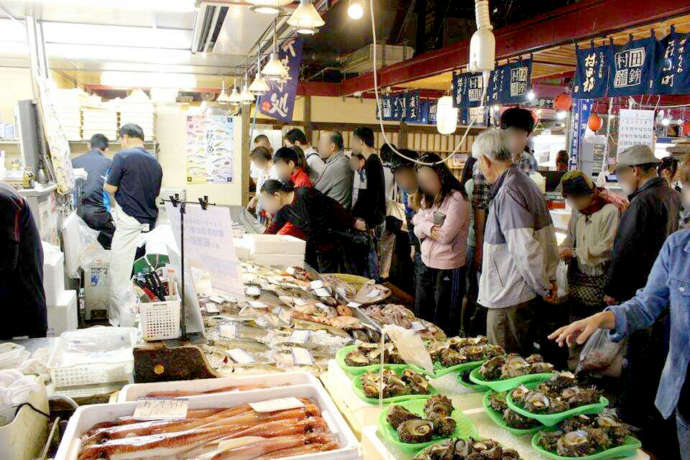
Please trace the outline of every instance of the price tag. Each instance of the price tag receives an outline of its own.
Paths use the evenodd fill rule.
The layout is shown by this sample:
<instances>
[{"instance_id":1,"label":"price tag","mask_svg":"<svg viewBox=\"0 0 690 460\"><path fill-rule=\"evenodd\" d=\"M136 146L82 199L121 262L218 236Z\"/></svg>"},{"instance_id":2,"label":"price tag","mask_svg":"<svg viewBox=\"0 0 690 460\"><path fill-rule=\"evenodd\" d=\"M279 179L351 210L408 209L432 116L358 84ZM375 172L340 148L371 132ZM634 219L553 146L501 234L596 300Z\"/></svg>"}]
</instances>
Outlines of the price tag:
<instances>
[{"instance_id":1,"label":"price tag","mask_svg":"<svg viewBox=\"0 0 690 460\"><path fill-rule=\"evenodd\" d=\"M317 288L319 289L315 289L315 294L319 297L330 297L331 295L329 291L327 289L323 288Z\"/></svg>"},{"instance_id":2,"label":"price tag","mask_svg":"<svg viewBox=\"0 0 690 460\"><path fill-rule=\"evenodd\" d=\"M253 308L263 309L268 308L268 305L262 302L258 301L248 301L249 305Z\"/></svg>"},{"instance_id":3,"label":"price tag","mask_svg":"<svg viewBox=\"0 0 690 460\"><path fill-rule=\"evenodd\" d=\"M220 311L220 309L217 303L212 302L208 302L207 304L206 302L205 308L207 313L219 313Z\"/></svg>"},{"instance_id":4,"label":"price tag","mask_svg":"<svg viewBox=\"0 0 690 460\"><path fill-rule=\"evenodd\" d=\"M426 330L427 328L421 322L417 321L411 323L411 330L416 331Z\"/></svg>"},{"instance_id":5,"label":"price tag","mask_svg":"<svg viewBox=\"0 0 690 460\"><path fill-rule=\"evenodd\" d=\"M216 296L212 296L208 299L217 304L221 304L225 301L224 300L222 297Z\"/></svg>"},{"instance_id":6,"label":"price tag","mask_svg":"<svg viewBox=\"0 0 690 460\"><path fill-rule=\"evenodd\" d=\"M253 297L257 297L261 295L261 290L259 287L255 286L250 286L246 288L246 295Z\"/></svg>"},{"instance_id":7,"label":"price tag","mask_svg":"<svg viewBox=\"0 0 690 460\"><path fill-rule=\"evenodd\" d=\"M347 305L347 307L354 308L358 308L362 305L360 303L354 302L349 302Z\"/></svg>"},{"instance_id":8,"label":"price tag","mask_svg":"<svg viewBox=\"0 0 690 460\"><path fill-rule=\"evenodd\" d=\"M226 352L230 358L234 361L239 364L251 364L255 362L254 358L245 351L236 347L235 349L231 349Z\"/></svg>"},{"instance_id":9,"label":"price tag","mask_svg":"<svg viewBox=\"0 0 690 460\"><path fill-rule=\"evenodd\" d=\"M314 290L316 290L324 287L324 282L321 280L310 281L310 287Z\"/></svg>"},{"instance_id":10,"label":"price tag","mask_svg":"<svg viewBox=\"0 0 690 460\"><path fill-rule=\"evenodd\" d=\"M293 343L304 344L310 339L311 333L309 330L294 330L289 337L289 341Z\"/></svg>"},{"instance_id":11,"label":"price tag","mask_svg":"<svg viewBox=\"0 0 690 460\"><path fill-rule=\"evenodd\" d=\"M133 418L140 420L172 420L183 419L187 418L188 401L177 399L172 400L168 399L153 399L140 401L137 405L133 414Z\"/></svg>"},{"instance_id":12,"label":"price tag","mask_svg":"<svg viewBox=\"0 0 690 460\"><path fill-rule=\"evenodd\" d=\"M304 407L304 404L298 399L294 397L287 397L285 398L281 398L253 403L249 403L250 407L257 412L272 412Z\"/></svg>"},{"instance_id":13,"label":"price tag","mask_svg":"<svg viewBox=\"0 0 690 460\"><path fill-rule=\"evenodd\" d=\"M292 351L292 355L295 365L313 365L314 363L313 359L310 352L306 349L297 347L293 347L291 351Z\"/></svg>"},{"instance_id":14,"label":"price tag","mask_svg":"<svg viewBox=\"0 0 690 460\"><path fill-rule=\"evenodd\" d=\"M237 328L235 324L222 324L219 329L219 332L222 337L233 339L237 337Z\"/></svg>"}]
</instances>

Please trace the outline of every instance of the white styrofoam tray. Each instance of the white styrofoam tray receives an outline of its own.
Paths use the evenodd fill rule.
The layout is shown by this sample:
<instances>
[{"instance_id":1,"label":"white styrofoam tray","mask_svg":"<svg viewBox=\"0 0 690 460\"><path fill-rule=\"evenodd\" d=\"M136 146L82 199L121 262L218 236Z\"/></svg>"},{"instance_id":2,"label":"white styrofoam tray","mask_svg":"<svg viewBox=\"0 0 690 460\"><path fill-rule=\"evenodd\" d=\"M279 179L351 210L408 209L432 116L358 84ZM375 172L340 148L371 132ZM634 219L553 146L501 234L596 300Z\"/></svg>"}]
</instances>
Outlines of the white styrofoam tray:
<instances>
[{"instance_id":1,"label":"white styrofoam tray","mask_svg":"<svg viewBox=\"0 0 690 460\"><path fill-rule=\"evenodd\" d=\"M319 381L309 372L278 372L277 373L248 375L241 375L218 378L177 381L130 384L123 387L118 396L118 402L126 402L144 399L148 393L165 391L186 391L193 390L201 393L231 386L240 385L262 384L273 387L307 384L320 385ZM185 396L184 399L203 397L209 395L197 395L195 396ZM233 393L238 391L230 391Z\"/></svg>"},{"instance_id":2,"label":"white styrofoam tray","mask_svg":"<svg viewBox=\"0 0 690 460\"><path fill-rule=\"evenodd\" d=\"M259 254L273 254L296 255L304 255L306 247L306 241L287 235L250 234L243 237L248 240L248 245L252 256Z\"/></svg>"},{"instance_id":3,"label":"white styrofoam tray","mask_svg":"<svg viewBox=\"0 0 690 460\"><path fill-rule=\"evenodd\" d=\"M318 405L330 431L337 435L341 448L335 450L292 457L289 459L340 460L354 460L361 459L360 446L349 427L321 385L307 384L296 386L259 390L208 395L201 397L190 399L188 407L192 409L207 408L228 408L247 403L287 397L304 397L312 399ZM76 460L80 449L80 436L97 423L114 420L119 417L132 415L138 403L133 401L124 403L91 405L79 407L71 417L54 460Z\"/></svg>"}]
</instances>

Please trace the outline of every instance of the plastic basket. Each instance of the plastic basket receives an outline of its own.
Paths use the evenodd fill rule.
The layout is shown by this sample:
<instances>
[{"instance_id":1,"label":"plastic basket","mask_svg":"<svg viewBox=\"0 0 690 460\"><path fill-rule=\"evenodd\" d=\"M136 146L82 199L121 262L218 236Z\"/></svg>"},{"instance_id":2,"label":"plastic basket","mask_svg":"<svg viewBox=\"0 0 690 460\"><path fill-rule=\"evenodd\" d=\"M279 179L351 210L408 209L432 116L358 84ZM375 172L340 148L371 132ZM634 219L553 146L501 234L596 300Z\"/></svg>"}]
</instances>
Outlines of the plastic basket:
<instances>
[{"instance_id":1,"label":"plastic basket","mask_svg":"<svg viewBox=\"0 0 690 460\"><path fill-rule=\"evenodd\" d=\"M568 460L576 458L579 460L602 460L625 457L630 457L635 455L636 451L641 448L641 442L637 439L631 436L628 436L622 445L593 454L585 456L575 457L568 457L560 456L553 452L548 451L538 444L539 437L542 433L538 432L532 437L531 444L534 450L544 457L555 460Z\"/></svg>"},{"instance_id":2,"label":"plastic basket","mask_svg":"<svg viewBox=\"0 0 690 460\"><path fill-rule=\"evenodd\" d=\"M81 362L74 364L65 363L63 358L66 346L64 338L58 336L47 364L54 386L58 388L91 385L118 382L129 382L132 376L134 364L131 350L126 353L122 352L115 359L111 356L104 358L112 361L103 361L104 356L88 356ZM136 328L113 328L103 327L98 333L122 336L125 346L133 347L136 342Z\"/></svg>"},{"instance_id":3,"label":"plastic basket","mask_svg":"<svg viewBox=\"0 0 690 460\"><path fill-rule=\"evenodd\" d=\"M440 361L434 361L433 363L434 373L429 373L424 369L417 366L413 366L414 369L427 375L433 378L437 378L452 373L457 373L459 374L465 372L470 371L482 365L486 360L482 360L480 361L475 361L458 364L452 366L446 367L443 366Z\"/></svg>"},{"instance_id":4,"label":"plastic basket","mask_svg":"<svg viewBox=\"0 0 690 460\"><path fill-rule=\"evenodd\" d=\"M159 302L144 303L140 304L140 323L143 341L152 341L179 338L181 334L180 329L180 317L181 303L179 299Z\"/></svg>"},{"instance_id":5,"label":"plastic basket","mask_svg":"<svg viewBox=\"0 0 690 460\"><path fill-rule=\"evenodd\" d=\"M601 395L599 402L580 406L559 413L545 414L539 414L530 412L514 403L510 392L506 398L506 402L509 408L517 413L526 417L534 419L547 426L553 426L566 419L581 414L596 414L602 412L608 406L609 402L607 398ZM533 383L525 386L530 389L534 389L537 384Z\"/></svg>"},{"instance_id":6,"label":"plastic basket","mask_svg":"<svg viewBox=\"0 0 690 460\"><path fill-rule=\"evenodd\" d=\"M339 349L336 353L336 361L342 370L352 377L360 375L366 372L370 372L378 368L381 365L375 364L364 366L350 366L345 363L345 358L349 352L357 348L357 345L351 345ZM396 370L398 369L403 370L411 366L404 364L384 364L384 368L389 369Z\"/></svg>"},{"instance_id":7,"label":"plastic basket","mask_svg":"<svg viewBox=\"0 0 690 460\"><path fill-rule=\"evenodd\" d=\"M529 434L533 434L543 428L543 425L538 425L532 428L522 429L512 427L507 424L500 413L493 409L490 403L490 397L491 391L487 391L482 400L482 404L489 418L497 425L509 432L517 436L520 436Z\"/></svg>"},{"instance_id":8,"label":"plastic basket","mask_svg":"<svg viewBox=\"0 0 690 460\"><path fill-rule=\"evenodd\" d=\"M478 432L477 428L471 420L459 409L454 409L450 416L456 421L456 429L450 436L436 436L430 441L419 443L408 443L400 441L398 435L397 430L386 420L390 407L381 411L378 421L378 431L386 441L394 445L403 452L410 454L414 454L430 445L447 438L456 438L467 439L471 437L478 437ZM405 401L399 404L411 412L424 418L424 406L429 398L426 398Z\"/></svg>"},{"instance_id":9,"label":"plastic basket","mask_svg":"<svg viewBox=\"0 0 690 460\"><path fill-rule=\"evenodd\" d=\"M396 403L414 399L427 398L432 395L438 394L438 391L430 385L429 388L430 394L410 394L385 398L381 400L383 404ZM371 404L379 404L379 398L373 398L367 397L362 388L362 375L354 376L353 383L353 389L355 394L364 401ZM396 374L401 375L404 369L392 369ZM374 369L370 370L370 372L378 372L380 366L374 366Z\"/></svg>"},{"instance_id":10,"label":"plastic basket","mask_svg":"<svg viewBox=\"0 0 690 460\"><path fill-rule=\"evenodd\" d=\"M483 385L475 384L468 382L470 373L472 369L468 369L457 373L457 380L459 384L466 388L470 389L476 392L486 392L489 388ZM463 377L467 377L466 379Z\"/></svg>"},{"instance_id":11,"label":"plastic basket","mask_svg":"<svg viewBox=\"0 0 690 460\"><path fill-rule=\"evenodd\" d=\"M471 381L477 384L485 386L497 392L504 392L526 383L531 382L540 382L549 379L554 373L547 373L529 374L512 378L495 380L489 381L482 378L479 373L479 368L472 370L469 377Z\"/></svg>"}]
</instances>

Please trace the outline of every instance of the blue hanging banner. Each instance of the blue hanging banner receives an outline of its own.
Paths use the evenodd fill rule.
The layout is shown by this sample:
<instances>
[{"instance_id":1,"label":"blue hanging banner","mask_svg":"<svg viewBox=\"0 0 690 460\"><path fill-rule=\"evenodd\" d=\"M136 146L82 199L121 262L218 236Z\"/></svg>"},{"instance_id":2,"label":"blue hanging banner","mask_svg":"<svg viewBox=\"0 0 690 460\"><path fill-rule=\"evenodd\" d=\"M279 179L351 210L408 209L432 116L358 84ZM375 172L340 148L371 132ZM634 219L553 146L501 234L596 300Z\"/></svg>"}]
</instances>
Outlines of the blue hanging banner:
<instances>
[{"instance_id":1,"label":"blue hanging banner","mask_svg":"<svg viewBox=\"0 0 690 460\"><path fill-rule=\"evenodd\" d=\"M624 45L614 45L611 69L607 95L611 97L640 95L649 93L654 70L656 41L653 37L643 39L633 40Z\"/></svg>"},{"instance_id":2,"label":"blue hanging banner","mask_svg":"<svg viewBox=\"0 0 690 460\"><path fill-rule=\"evenodd\" d=\"M660 95L671 94L690 94L690 34L676 33L673 27L671 27L671 33L661 40L656 42L656 51L653 80L652 93Z\"/></svg>"},{"instance_id":3,"label":"blue hanging banner","mask_svg":"<svg viewBox=\"0 0 690 460\"><path fill-rule=\"evenodd\" d=\"M405 113L405 100L404 96L400 95L391 96L392 116L392 120L399 121L403 120Z\"/></svg>"},{"instance_id":4,"label":"blue hanging banner","mask_svg":"<svg viewBox=\"0 0 690 460\"><path fill-rule=\"evenodd\" d=\"M476 107L480 105L483 88L483 81L481 73L462 73L458 74L454 73L453 78L453 103L454 107Z\"/></svg>"},{"instance_id":5,"label":"blue hanging banner","mask_svg":"<svg viewBox=\"0 0 690 460\"><path fill-rule=\"evenodd\" d=\"M594 101L591 99L579 99L574 102L573 113L573 117L571 125L571 139L569 163L569 168L570 170L578 168L578 161L580 154L580 147L586 131L588 121Z\"/></svg>"},{"instance_id":6,"label":"blue hanging banner","mask_svg":"<svg viewBox=\"0 0 690 460\"><path fill-rule=\"evenodd\" d=\"M414 91L404 94L405 104L405 121L411 123L418 123L420 118L420 99L419 92Z\"/></svg>"},{"instance_id":7,"label":"blue hanging banner","mask_svg":"<svg viewBox=\"0 0 690 460\"><path fill-rule=\"evenodd\" d=\"M613 50L611 44L602 46L585 49L576 48L576 55L577 63L575 75L575 83L573 89L573 99L589 99L605 97L608 88L610 68L612 64L612 52Z\"/></svg>"},{"instance_id":8,"label":"blue hanging banner","mask_svg":"<svg viewBox=\"0 0 690 460\"><path fill-rule=\"evenodd\" d=\"M427 124L434 125L436 125L437 121L437 105L438 105L437 101L429 101L429 106Z\"/></svg>"},{"instance_id":9,"label":"blue hanging banner","mask_svg":"<svg viewBox=\"0 0 690 460\"><path fill-rule=\"evenodd\" d=\"M279 49L279 58L289 71L287 79L282 82L269 82L270 89L266 94L262 96L259 108L260 112L283 122L290 123L292 119L293 112L299 79L299 73L302 57L302 49L303 41L301 37L292 37L282 44Z\"/></svg>"},{"instance_id":10,"label":"blue hanging banner","mask_svg":"<svg viewBox=\"0 0 690 460\"><path fill-rule=\"evenodd\" d=\"M392 97L388 95L382 95L379 100L380 100L381 110L383 112L382 116L379 112L377 106L377 119L380 119L384 121L391 121L395 120L393 117L393 104Z\"/></svg>"},{"instance_id":11,"label":"blue hanging banner","mask_svg":"<svg viewBox=\"0 0 690 460\"><path fill-rule=\"evenodd\" d=\"M474 127L488 126L488 115L489 113L488 106L483 107L465 108L460 109L460 121L461 125L468 126L474 119Z\"/></svg>"},{"instance_id":12,"label":"blue hanging banner","mask_svg":"<svg viewBox=\"0 0 690 460\"><path fill-rule=\"evenodd\" d=\"M524 60L497 67L491 74L488 91L488 104L518 104L527 101L527 94L531 87L532 60Z\"/></svg>"}]
</instances>

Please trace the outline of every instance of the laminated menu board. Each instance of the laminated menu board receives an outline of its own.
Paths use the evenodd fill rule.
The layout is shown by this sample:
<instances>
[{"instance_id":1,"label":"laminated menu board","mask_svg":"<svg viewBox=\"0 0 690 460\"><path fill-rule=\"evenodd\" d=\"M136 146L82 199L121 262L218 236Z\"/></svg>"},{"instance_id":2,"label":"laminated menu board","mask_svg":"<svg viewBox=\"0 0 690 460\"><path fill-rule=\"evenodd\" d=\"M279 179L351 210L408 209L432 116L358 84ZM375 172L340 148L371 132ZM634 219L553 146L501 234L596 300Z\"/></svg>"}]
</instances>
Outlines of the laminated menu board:
<instances>
[{"instance_id":1,"label":"laminated menu board","mask_svg":"<svg viewBox=\"0 0 690 460\"><path fill-rule=\"evenodd\" d=\"M186 171L187 183L232 183L233 175L234 133L232 118L224 114L207 110L201 114L188 115L186 122Z\"/></svg>"},{"instance_id":2,"label":"laminated menu board","mask_svg":"<svg viewBox=\"0 0 690 460\"><path fill-rule=\"evenodd\" d=\"M618 154L630 147L636 145L647 145L654 150L654 110L643 110L621 109L619 115L618 140Z\"/></svg>"}]
</instances>

